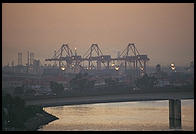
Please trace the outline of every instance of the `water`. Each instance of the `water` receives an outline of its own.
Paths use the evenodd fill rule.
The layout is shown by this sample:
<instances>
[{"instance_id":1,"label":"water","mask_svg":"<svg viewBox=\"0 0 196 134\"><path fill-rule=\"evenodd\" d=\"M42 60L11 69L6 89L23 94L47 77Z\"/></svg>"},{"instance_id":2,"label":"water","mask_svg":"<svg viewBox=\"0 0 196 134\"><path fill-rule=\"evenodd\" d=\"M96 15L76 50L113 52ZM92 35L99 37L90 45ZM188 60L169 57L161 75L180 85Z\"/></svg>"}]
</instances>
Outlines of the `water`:
<instances>
[{"instance_id":1,"label":"water","mask_svg":"<svg viewBox=\"0 0 196 134\"><path fill-rule=\"evenodd\" d=\"M67 131L73 130L86 131L90 130L97 131L111 131L115 130L122 131L149 131L153 130L158 131L166 131L170 130L169 127L169 116L168 101L147 101L143 102L142 101L138 102L131 102L109 103L90 104L78 105L66 106L48 107L43 109L46 111L60 118L48 124L41 127L39 131ZM194 100L182 100L182 130L190 131L194 131Z\"/></svg>"}]
</instances>

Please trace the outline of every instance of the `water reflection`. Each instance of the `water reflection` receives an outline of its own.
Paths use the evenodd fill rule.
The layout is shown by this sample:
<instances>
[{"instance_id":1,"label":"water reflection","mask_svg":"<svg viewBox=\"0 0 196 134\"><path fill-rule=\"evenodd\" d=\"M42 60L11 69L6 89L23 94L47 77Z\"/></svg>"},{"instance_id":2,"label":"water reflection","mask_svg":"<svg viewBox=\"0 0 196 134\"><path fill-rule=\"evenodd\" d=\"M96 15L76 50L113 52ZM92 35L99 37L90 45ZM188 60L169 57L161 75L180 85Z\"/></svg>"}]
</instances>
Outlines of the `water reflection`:
<instances>
[{"instance_id":1,"label":"water reflection","mask_svg":"<svg viewBox=\"0 0 196 134\"><path fill-rule=\"evenodd\" d=\"M77 106L72 107L74 106L64 108L64 110L62 111L64 111L66 115L71 115L84 116L89 115L87 114L91 113L91 111L94 107L83 106L75 105Z\"/></svg>"},{"instance_id":2,"label":"water reflection","mask_svg":"<svg viewBox=\"0 0 196 134\"><path fill-rule=\"evenodd\" d=\"M67 106L55 107L51 107L45 108L46 111L60 118L58 120L54 121L44 126L39 130L82 130L123 130L168 130L169 126L169 118L168 101L149 101L145 102L131 102L111 103L89 104L81 105ZM187 101L182 101L182 124L183 130L194 130L194 100L189 100Z\"/></svg>"}]
</instances>

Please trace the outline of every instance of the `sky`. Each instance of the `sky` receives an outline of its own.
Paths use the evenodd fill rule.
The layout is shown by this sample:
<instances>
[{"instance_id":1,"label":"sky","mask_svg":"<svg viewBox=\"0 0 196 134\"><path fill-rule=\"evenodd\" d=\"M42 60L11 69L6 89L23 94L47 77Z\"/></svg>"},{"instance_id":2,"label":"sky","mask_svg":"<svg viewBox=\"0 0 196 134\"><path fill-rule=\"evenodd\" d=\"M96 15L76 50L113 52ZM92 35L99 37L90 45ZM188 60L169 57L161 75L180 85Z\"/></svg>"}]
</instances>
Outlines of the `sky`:
<instances>
[{"instance_id":1,"label":"sky","mask_svg":"<svg viewBox=\"0 0 196 134\"><path fill-rule=\"evenodd\" d=\"M150 59L148 63L149 66L155 66L156 64L167 65L173 62L178 66L184 66L189 65L190 61L194 61L194 3L109 3L47 3L2 3L2 64L6 66L9 62L9 66L13 60L15 65L19 62L17 58L19 52L23 52L23 65L27 64L27 51L33 52L35 55L35 59L41 59L41 64L50 63L43 60L47 58L51 58L54 54L54 50L58 50L63 43L67 43L71 49L77 48L78 55L84 55L90 46L94 43L98 44L104 55L111 55L113 58L117 56L118 51L123 51L129 43L135 43L140 54L147 54Z\"/></svg>"}]
</instances>

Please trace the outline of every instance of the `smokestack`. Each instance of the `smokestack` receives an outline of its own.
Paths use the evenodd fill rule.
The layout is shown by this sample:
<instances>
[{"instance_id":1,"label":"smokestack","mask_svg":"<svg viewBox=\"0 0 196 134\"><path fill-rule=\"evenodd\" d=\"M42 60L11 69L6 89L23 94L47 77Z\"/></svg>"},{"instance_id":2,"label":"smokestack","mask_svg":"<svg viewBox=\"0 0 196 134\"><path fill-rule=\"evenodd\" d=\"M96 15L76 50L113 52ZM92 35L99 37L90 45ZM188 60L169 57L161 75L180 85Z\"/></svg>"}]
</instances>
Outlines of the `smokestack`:
<instances>
[{"instance_id":1,"label":"smokestack","mask_svg":"<svg viewBox=\"0 0 196 134\"><path fill-rule=\"evenodd\" d=\"M22 52L18 53L18 65L22 65L22 53L20 53Z\"/></svg>"},{"instance_id":2,"label":"smokestack","mask_svg":"<svg viewBox=\"0 0 196 134\"><path fill-rule=\"evenodd\" d=\"M11 62L12 67L14 67L14 61Z\"/></svg>"},{"instance_id":3,"label":"smokestack","mask_svg":"<svg viewBox=\"0 0 196 134\"><path fill-rule=\"evenodd\" d=\"M12 70L14 73L14 61L11 62Z\"/></svg>"},{"instance_id":4,"label":"smokestack","mask_svg":"<svg viewBox=\"0 0 196 134\"><path fill-rule=\"evenodd\" d=\"M31 52L30 55L30 65L34 64L33 63L34 57L34 53Z\"/></svg>"},{"instance_id":5,"label":"smokestack","mask_svg":"<svg viewBox=\"0 0 196 134\"><path fill-rule=\"evenodd\" d=\"M29 50L27 53L27 64L29 67Z\"/></svg>"},{"instance_id":6,"label":"smokestack","mask_svg":"<svg viewBox=\"0 0 196 134\"><path fill-rule=\"evenodd\" d=\"M55 49L54 54L55 58L57 58L56 55L56 51ZM54 66L57 66L56 60L55 59Z\"/></svg>"}]
</instances>

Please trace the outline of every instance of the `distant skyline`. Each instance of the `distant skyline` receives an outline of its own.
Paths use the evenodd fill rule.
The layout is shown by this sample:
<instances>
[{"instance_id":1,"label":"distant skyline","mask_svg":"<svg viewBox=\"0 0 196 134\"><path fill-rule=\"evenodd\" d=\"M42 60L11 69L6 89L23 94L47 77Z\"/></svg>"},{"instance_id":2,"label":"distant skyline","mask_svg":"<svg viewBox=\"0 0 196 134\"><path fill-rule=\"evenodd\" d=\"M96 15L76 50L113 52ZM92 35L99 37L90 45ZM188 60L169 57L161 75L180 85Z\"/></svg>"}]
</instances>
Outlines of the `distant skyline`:
<instances>
[{"instance_id":1,"label":"distant skyline","mask_svg":"<svg viewBox=\"0 0 196 134\"><path fill-rule=\"evenodd\" d=\"M4 65L11 64L13 60L15 65L18 63L18 52L23 52L23 65L27 64L27 51L33 52L35 55L35 59L40 59L42 64L49 63L44 61L44 59L52 57L54 50L58 50L63 43L68 43L71 49L77 48L77 53L82 56L88 49L92 43L97 43L105 56L109 54L113 57L117 56L118 51L122 51L127 47L128 43L136 43L136 47L141 54L147 54L150 59L148 65L153 66L160 63L163 67L173 62L178 66L184 66L189 65L190 61L194 61L194 3L127 3L47 3L2 3L2 64Z\"/></svg>"}]
</instances>

